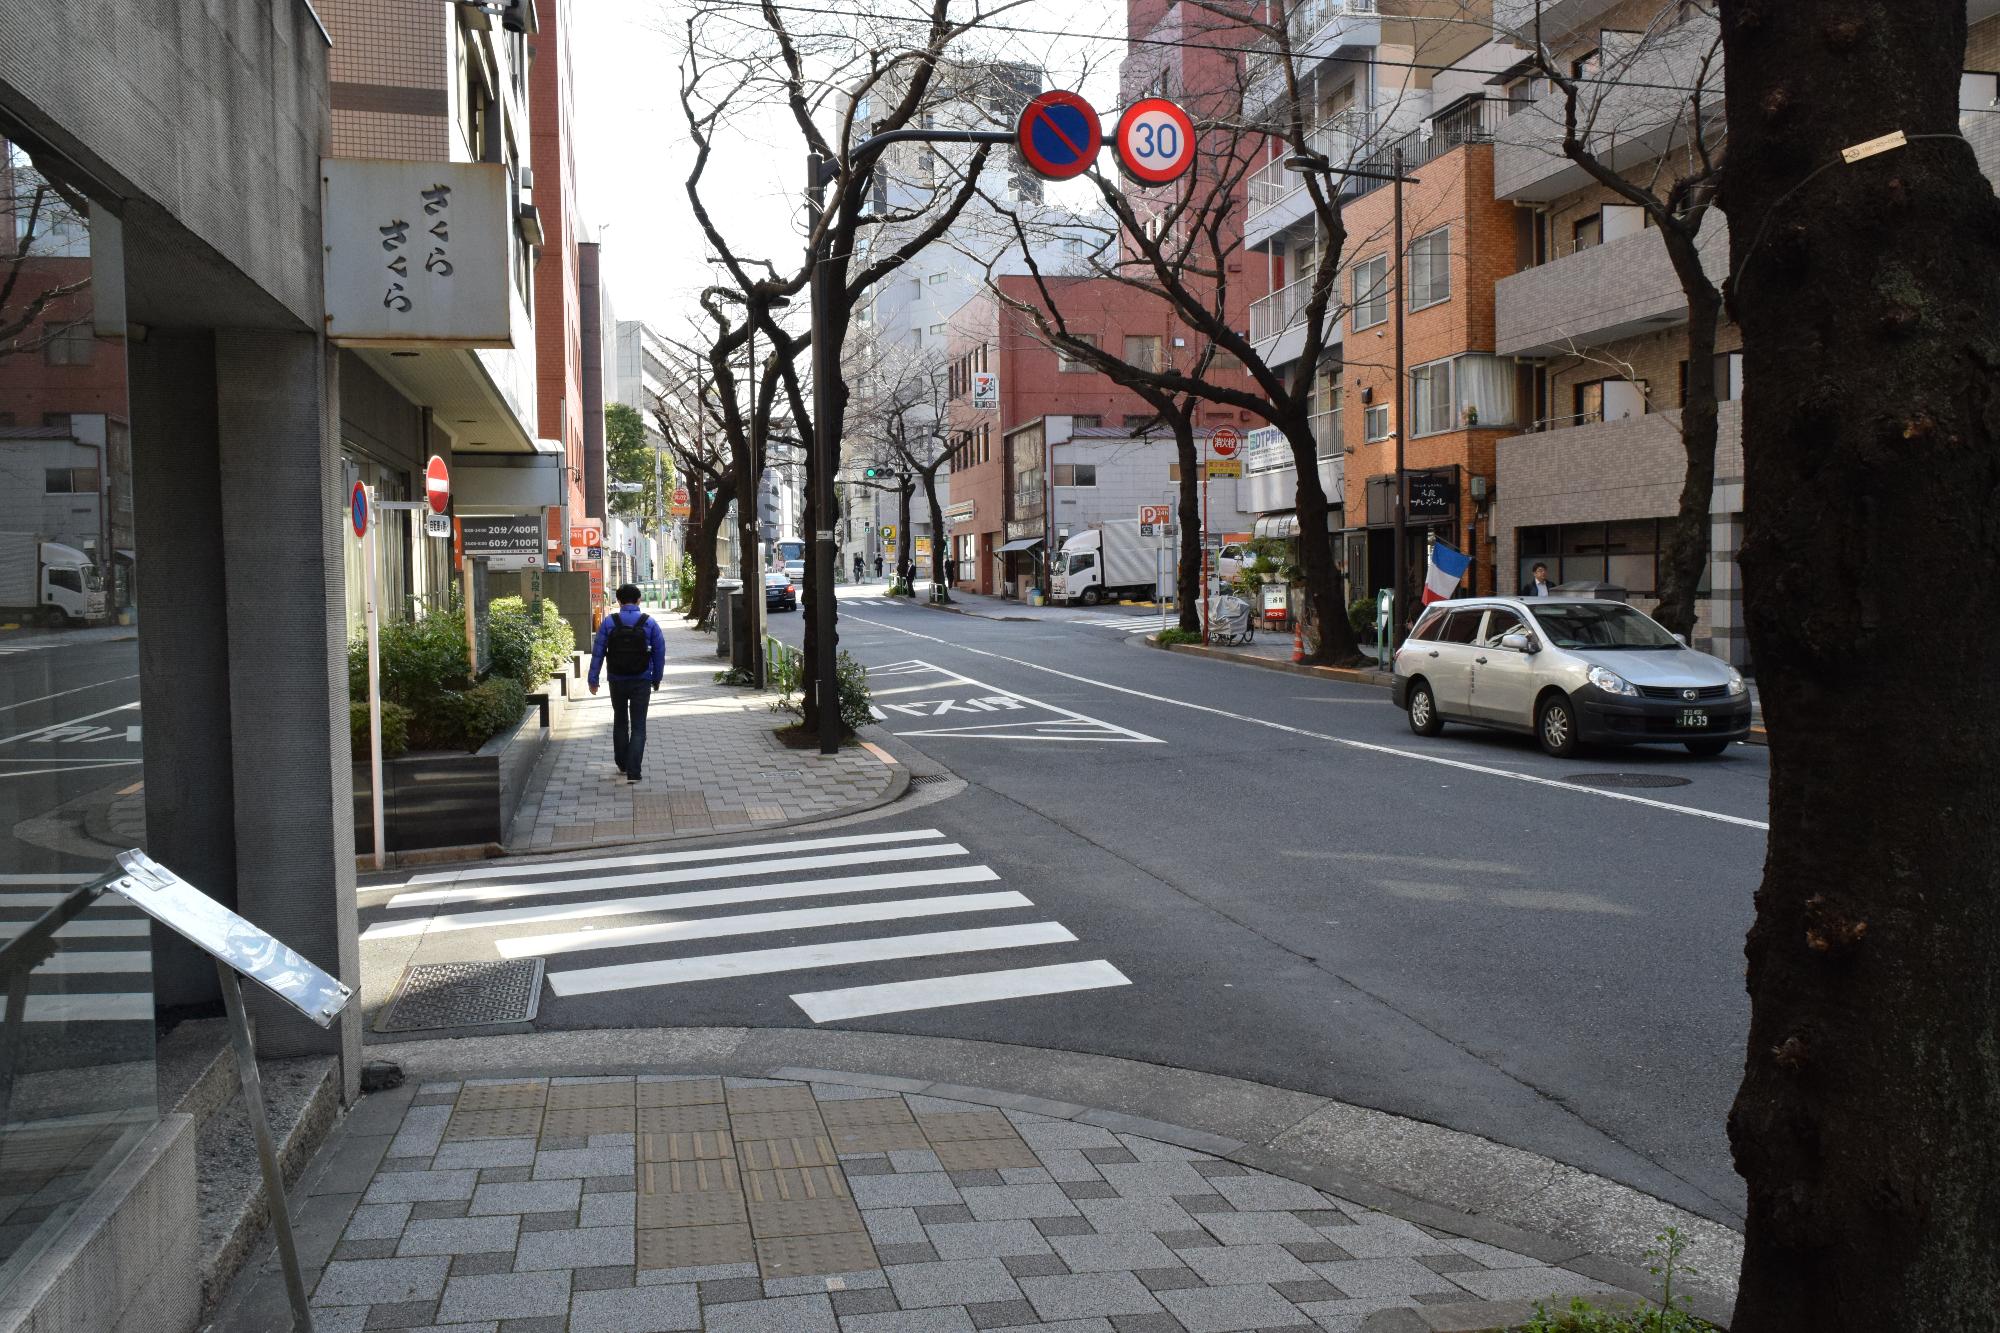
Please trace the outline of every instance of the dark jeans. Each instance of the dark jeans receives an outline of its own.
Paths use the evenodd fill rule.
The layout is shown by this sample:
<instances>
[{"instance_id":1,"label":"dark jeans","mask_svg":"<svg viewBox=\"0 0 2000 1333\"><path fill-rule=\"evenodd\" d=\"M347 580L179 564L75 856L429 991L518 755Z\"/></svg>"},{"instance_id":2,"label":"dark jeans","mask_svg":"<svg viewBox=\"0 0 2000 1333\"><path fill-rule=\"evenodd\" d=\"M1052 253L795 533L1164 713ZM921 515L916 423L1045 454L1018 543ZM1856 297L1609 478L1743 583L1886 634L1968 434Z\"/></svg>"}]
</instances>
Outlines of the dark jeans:
<instances>
[{"instance_id":1,"label":"dark jeans","mask_svg":"<svg viewBox=\"0 0 2000 1333\"><path fill-rule=\"evenodd\" d=\"M652 687L649 679L631 681L611 680L608 685L614 713L613 742L615 763L619 769L636 780L641 774L646 741L646 718Z\"/></svg>"}]
</instances>

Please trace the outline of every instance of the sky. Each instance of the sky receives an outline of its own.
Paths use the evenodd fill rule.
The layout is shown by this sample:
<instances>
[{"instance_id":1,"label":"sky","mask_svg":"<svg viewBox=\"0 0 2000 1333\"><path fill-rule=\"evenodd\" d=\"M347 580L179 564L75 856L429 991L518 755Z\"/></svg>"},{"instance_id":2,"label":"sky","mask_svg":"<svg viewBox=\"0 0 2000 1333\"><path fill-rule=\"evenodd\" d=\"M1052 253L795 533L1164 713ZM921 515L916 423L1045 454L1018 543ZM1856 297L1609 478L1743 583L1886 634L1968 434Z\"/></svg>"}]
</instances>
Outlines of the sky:
<instances>
[{"instance_id":1,"label":"sky","mask_svg":"<svg viewBox=\"0 0 2000 1333\"><path fill-rule=\"evenodd\" d=\"M679 100L679 69L687 0L570 0L574 148L584 235L598 237L608 296L618 319L643 319L672 336L695 311L694 299L712 271L684 189L693 154ZM788 120L772 114L719 139L704 192L733 243L744 253L797 257L805 170L802 142ZM1025 31L1003 35L1017 57L1037 60L1053 71L1050 86L1080 87L1109 118L1124 5L1032 0L1009 12L1008 23ZM819 0L831 9L843 0Z\"/></svg>"}]
</instances>

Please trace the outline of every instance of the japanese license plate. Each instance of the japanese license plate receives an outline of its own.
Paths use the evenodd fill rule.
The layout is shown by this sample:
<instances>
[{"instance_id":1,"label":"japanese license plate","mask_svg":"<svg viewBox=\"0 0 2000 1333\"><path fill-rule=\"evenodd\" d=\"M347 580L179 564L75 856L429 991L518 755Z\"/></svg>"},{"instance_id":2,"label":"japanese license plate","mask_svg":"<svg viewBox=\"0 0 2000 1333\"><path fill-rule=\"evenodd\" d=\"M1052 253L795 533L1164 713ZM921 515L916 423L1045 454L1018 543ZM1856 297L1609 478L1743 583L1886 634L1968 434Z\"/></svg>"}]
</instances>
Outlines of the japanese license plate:
<instances>
[{"instance_id":1,"label":"japanese license plate","mask_svg":"<svg viewBox=\"0 0 2000 1333\"><path fill-rule=\"evenodd\" d=\"M1696 729L1709 727L1710 718L1706 710L1695 708L1681 709L1677 722L1678 727Z\"/></svg>"}]
</instances>

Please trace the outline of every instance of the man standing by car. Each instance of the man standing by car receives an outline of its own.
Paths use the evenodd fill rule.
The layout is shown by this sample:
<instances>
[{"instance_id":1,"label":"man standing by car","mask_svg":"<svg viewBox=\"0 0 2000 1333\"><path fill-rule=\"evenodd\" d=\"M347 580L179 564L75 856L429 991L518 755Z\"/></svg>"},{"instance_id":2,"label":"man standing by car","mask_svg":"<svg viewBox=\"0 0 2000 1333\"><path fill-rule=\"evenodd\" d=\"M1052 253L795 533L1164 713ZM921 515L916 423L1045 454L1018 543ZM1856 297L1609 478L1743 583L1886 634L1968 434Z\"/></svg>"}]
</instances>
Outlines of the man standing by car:
<instances>
[{"instance_id":1,"label":"man standing by car","mask_svg":"<svg viewBox=\"0 0 2000 1333\"><path fill-rule=\"evenodd\" d=\"M613 743L615 765L631 784L640 782L646 739L646 719L650 693L658 688L664 672L665 644L663 632L640 608L641 591L629 582L617 588L618 610L602 619L596 634L587 682L592 695L599 691L601 668L608 674L611 701L614 710Z\"/></svg>"},{"instance_id":2,"label":"man standing by car","mask_svg":"<svg viewBox=\"0 0 2000 1333\"><path fill-rule=\"evenodd\" d=\"M1532 567L1531 578L1521 586L1519 597L1542 597L1552 595L1553 586L1548 579L1548 567L1543 563L1538 562Z\"/></svg>"}]
</instances>

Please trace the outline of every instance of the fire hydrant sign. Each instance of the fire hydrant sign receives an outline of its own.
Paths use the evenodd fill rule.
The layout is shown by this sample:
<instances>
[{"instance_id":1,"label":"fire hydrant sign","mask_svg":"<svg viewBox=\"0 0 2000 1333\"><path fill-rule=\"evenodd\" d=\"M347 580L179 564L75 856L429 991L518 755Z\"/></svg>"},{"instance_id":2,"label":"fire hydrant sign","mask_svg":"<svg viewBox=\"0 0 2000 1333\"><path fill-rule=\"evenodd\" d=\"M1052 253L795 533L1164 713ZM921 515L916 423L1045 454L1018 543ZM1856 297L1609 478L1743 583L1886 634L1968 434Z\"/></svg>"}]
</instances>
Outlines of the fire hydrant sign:
<instances>
[{"instance_id":1,"label":"fire hydrant sign","mask_svg":"<svg viewBox=\"0 0 2000 1333\"><path fill-rule=\"evenodd\" d=\"M1230 459L1235 457L1241 445L1241 438L1232 427L1222 426L1214 429L1210 436L1210 448L1217 458Z\"/></svg>"}]
</instances>

